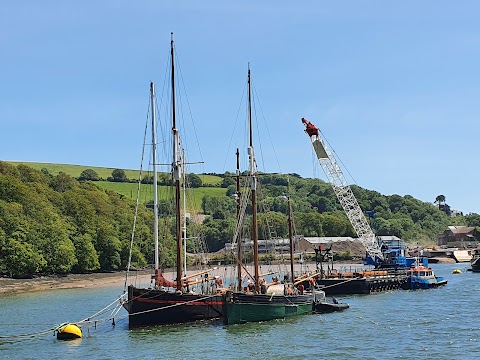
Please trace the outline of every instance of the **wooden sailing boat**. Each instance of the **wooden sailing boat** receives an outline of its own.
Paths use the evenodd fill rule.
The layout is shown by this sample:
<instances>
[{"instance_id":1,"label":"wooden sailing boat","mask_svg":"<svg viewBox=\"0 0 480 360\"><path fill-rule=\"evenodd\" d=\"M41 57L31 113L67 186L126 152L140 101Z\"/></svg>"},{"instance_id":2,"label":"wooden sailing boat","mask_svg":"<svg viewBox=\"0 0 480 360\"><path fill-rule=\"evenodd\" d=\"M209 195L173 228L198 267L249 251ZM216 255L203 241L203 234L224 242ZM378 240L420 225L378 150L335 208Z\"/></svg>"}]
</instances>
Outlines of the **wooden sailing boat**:
<instances>
[{"instance_id":1,"label":"wooden sailing boat","mask_svg":"<svg viewBox=\"0 0 480 360\"><path fill-rule=\"evenodd\" d=\"M249 172L248 179L251 195L253 252L254 264L254 286L253 291L243 291L241 270L238 271L236 291L229 291L224 295L223 320L225 325L279 319L313 312L313 294L300 294L292 283L274 284L261 291L258 250L257 196L257 175L252 132L251 91L251 84L250 69L248 69L248 107L249 141L248 151L249 161ZM290 212L289 210L289 225L290 249L293 245ZM240 252L240 244L237 240L238 253L237 266L241 267ZM291 274L293 279L293 254L291 249ZM242 224L238 223L236 233L237 235ZM238 217L239 223L243 217L240 213ZM247 207L244 203L241 212ZM238 155L237 157L237 168L238 166Z\"/></svg>"},{"instance_id":2,"label":"wooden sailing boat","mask_svg":"<svg viewBox=\"0 0 480 360\"><path fill-rule=\"evenodd\" d=\"M210 293L194 293L189 291L189 287L196 282L191 280L196 276L202 275L202 282L215 280L207 275L212 269L186 276L182 264L182 242L181 189L182 170L183 163L181 156L179 131L176 124L175 109L175 83L174 42L172 33L171 46L171 69L173 157L172 168L175 190L176 247L176 281L167 280L160 271L159 262L158 217L157 172L156 156L157 148L155 123L156 119L155 92L154 83L150 85L152 129L152 157L154 194L154 224L155 254L155 272L152 278L154 282L151 287L141 288L132 285L128 285L128 298L123 305L129 313L129 328L146 326L181 323L218 318L222 316L222 295L214 292L212 287L203 287L212 289Z\"/></svg>"}]
</instances>

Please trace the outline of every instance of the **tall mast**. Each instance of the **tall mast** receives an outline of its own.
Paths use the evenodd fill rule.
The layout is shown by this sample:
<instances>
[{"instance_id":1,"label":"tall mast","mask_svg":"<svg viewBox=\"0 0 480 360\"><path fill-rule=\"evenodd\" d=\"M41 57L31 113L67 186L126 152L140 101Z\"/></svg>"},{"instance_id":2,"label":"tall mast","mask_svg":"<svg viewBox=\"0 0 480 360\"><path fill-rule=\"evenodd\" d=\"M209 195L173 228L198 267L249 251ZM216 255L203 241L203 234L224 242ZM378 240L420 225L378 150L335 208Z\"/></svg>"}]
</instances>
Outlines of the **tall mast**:
<instances>
[{"instance_id":1,"label":"tall mast","mask_svg":"<svg viewBox=\"0 0 480 360\"><path fill-rule=\"evenodd\" d=\"M181 208L180 201L181 195L180 182L182 175L182 165L180 153L180 143L179 132L176 126L175 90L175 78L174 55L174 46L173 33L171 33L171 76L172 98L172 123L173 145L173 173L175 184L175 197L176 205L175 203L176 215L176 259L176 270L177 274L176 285L177 290L182 290L182 285L181 281L182 275L182 240L181 217Z\"/></svg>"},{"instance_id":2,"label":"tall mast","mask_svg":"<svg viewBox=\"0 0 480 360\"><path fill-rule=\"evenodd\" d=\"M152 126L152 156L153 178L154 200L154 228L155 264L155 270L157 274L159 267L159 252L158 229L158 204L157 181L157 170L156 166L157 162L156 147L157 147L156 140L156 120L155 93L154 84L155 83L151 82L150 87L151 100Z\"/></svg>"},{"instance_id":3,"label":"tall mast","mask_svg":"<svg viewBox=\"0 0 480 360\"><path fill-rule=\"evenodd\" d=\"M248 149L249 161L249 172L251 180L252 206L252 232L254 256L254 262L255 290L258 294L260 292L259 277L259 270L258 247L258 231L257 216L256 193L257 182L256 175L256 167L254 154L253 139L251 103L251 83L250 68L248 65L248 108L249 130L249 145Z\"/></svg>"},{"instance_id":4,"label":"tall mast","mask_svg":"<svg viewBox=\"0 0 480 360\"><path fill-rule=\"evenodd\" d=\"M240 167L239 154L239 150L237 147L236 154L236 166L237 164L236 173L236 198L237 204L236 202L237 210L237 225L240 220L240 203L241 199L240 184ZM242 261L241 236L237 239L237 258L238 262L237 273L237 277L238 291L242 291L242 270L241 265Z\"/></svg>"},{"instance_id":5,"label":"tall mast","mask_svg":"<svg viewBox=\"0 0 480 360\"><path fill-rule=\"evenodd\" d=\"M295 282L294 269L294 251L293 239L292 212L291 208L290 191L290 185L288 180L287 196L288 210L288 222L289 240L290 256L291 280L293 284Z\"/></svg>"},{"instance_id":6,"label":"tall mast","mask_svg":"<svg viewBox=\"0 0 480 360\"><path fill-rule=\"evenodd\" d=\"M183 247L183 276L187 275L187 270L186 249L187 236L186 215L186 171L184 171L183 174L183 217L182 215L183 221L182 227ZM182 148L182 159L184 168L186 168L185 163L185 152Z\"/></svg>"}]
</instances>

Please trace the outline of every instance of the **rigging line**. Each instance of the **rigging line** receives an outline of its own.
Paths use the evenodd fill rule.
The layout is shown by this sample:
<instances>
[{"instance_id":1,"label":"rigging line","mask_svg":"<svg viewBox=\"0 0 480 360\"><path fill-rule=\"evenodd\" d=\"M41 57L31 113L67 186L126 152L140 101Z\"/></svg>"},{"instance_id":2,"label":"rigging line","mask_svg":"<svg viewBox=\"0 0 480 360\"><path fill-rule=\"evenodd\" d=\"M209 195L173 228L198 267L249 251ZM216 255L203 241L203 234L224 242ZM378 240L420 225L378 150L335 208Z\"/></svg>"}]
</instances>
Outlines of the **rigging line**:
<instances>
[{"instance_id":1,"label":"rigging line","mask_svg":"<svg viewBox=\"0 0 480 360\"><path fill-rule=\"evenodd\" d=\"M130 244L129 255L126 274L123 292L125 293L127 285L128 277L130 271L133 248L137 218L139 206L140 193L140 189L142 177L143 164L145 152L145 146L147 134L149 113L150 103L151 100L149 100L146 123L144 133L144 139L143 143L141 160L137 190L136 203L134 215L134 219L132 232Z\"/></svg>"},{"instance_id":2,"label":"rigging line","mask_svg":"<svg viewBox=\"0 0 480 360\"><path fill-rule=\"evenodd\" d=\"M234 234L232 241L232 244L237 243L237 247L239 243L240 244L241 240L240 238L240 242L238 238L241 233L241 229L243 226L243 221L245 216L247 205L247 201L250 197L250 191L243 191L242 193L241 202L242 206L241 206L239 215L239 219L237 222ZM250 185L250 179L247 179L247 185Z\"/></svg>"},{"instance_id":3,"label":"rigging line","mask_svg":"<svg viewBox=\"0 0 480 360\"><path fill-rule=\"evenodd\" d=\"M83 322L88 321L93 318L105 312L113 305L123 298L126 295L124 294L119 297L119 298L114 300L113 302L108 305L91 316L83 319L78 322L75 322L78 324Z\"/></svg>"},{"instance_id":4,"label":"rigging line","mask_svg":"<svg viewBox=\"0 0 480 360\"><path fill-rule=\"evenodd\" d=\"M0 326L20 327L35 326L44 326L42 327L49 326L55 326L59 324L52 324L54 323L46 324L12 324L6 324L2 323Z\"/></svg>"},{"instance_id":5,"label":"rigging line","mask_svg":"<svg viewBox=\"0 0 480 360\"><path fill-rule=\"evenodd\" d=\"M180 79L183 86L187 107L193 127L194 132L200 158L200 159L203 163L203 156L201 152L200 144L198 139L197 132L195 125L195 124L188 97L182 71L180 64L179 57L176 51L176 48L174 48L175 55L177 60L177 70L180 76Z\"/></svg>"},{"instance_id":6,"label":"rigging line","mask_svg":"<svg viewBox=\"0 0 480 360\"><path fill-rule=\"evenodd\" d=\"M260 154L263 172L266 172L266 167L264 158L263 154L263 150L262 143L260 140L260 136L259 135L260 133L259 122L257 121L255 121L255 124L257 132L256 131L257 136L259 149ZM254 96L252 100L253 104L254 116L255 120L256 120L258 119L257 114L257 110L256 103L257 105L256 99ZM256 162L256 157L255 159L255 164ZM258 167L257 170L258 172Z\"/></svg>"},{"instance_id":7,"label":"rigging line","mask_svg":"<svg viewBox=\"0 0 480 360\"><path fill-rule=\"evenodd\" d=\"M241 99L237 112L234 125L231 134L230 140L226 154L224 163L223 167L223 171L225 174L226 168L226 162L227 164L228 155L230 152L231 147L233 140L233 138L236 132L236 129L239 117L240 110L242 109L243 100L245 96L247 83L245 83L243 90Z\"/></svg>"},{"instance_id":8,"label":"rigging line","mask_svg":"<svg viewBox=\"0 0 480 360\"><path fill-rule=\"evenodd\" d=\"M27 338L34 337L40 335L46 334L56 330L56 329L60 327L58 326L51 328L37 332L27 334L7 335L0 335L0 339L8 339L23 338ZM62 323L60 326L63 325Z\"/></svg>"},{"instance_id":9,"label":"rigging line","mask_svg":"<svg viewBox=\"0 0 480 360\"><path fill-rule=\"evenodd\" d=\"M168 60L165 66L163 84L160 99L160 101L157 101L157 93L155 94L156 110L158 115L156 124L157 132L160 131L161 141L164 146L161 147L161 153L157 152L158 157L162 156L164 160L165 159L170 159L171 157L169 151L170 151L170 147L166 145L168 141L167 134L170 134L169 124L170 126L169 115L171 110L167 107L168 99L168 95L166 95L169 88L168 86L169 80L170 58L168 56L169 62ZM166 164L170 161L165 161Z\"/></svg>"},{"instance_id":10,"label":"rigging line","mask_svg":"<svg viewBox=\"0 0 480 360\"><path fill-rule=\"evenodd\" d=\"M268 123L267 125L266 119L264 114L263 109L261 105L260 98L256 90L256 88L252 83L253 90L256 98L259 99L258 104L261 115L265 125L267 134L272 145L272 150L273 150L276 162L281 173L282 173L281 166L274 146L273 145L274 144L270 133L269 130Z\"/></svg>"},{"instance_id":11,"label":"rigging line","mask_svg":"<svg viewBox=\"0 0 480 360\"><path fill-rule=\"evenodd\" d=\"M329 143L328 141L321 130L319 128L319 131L325 141L328 145L329 146L329 150L335 155L349 175L352 179L355 185L356 184L357 184L356 180L354 178L348 170L344 163L343 163L341 159Z\"/></svg>"},{"instance_id":12,"label":"rigging line","mask_svg":"<svg viewBox=\"0 0 480 360\"><path fill-rule=\"evenodd\" d=\"M321 288L319 289L322 290L328 288L333 287L344 284L345 283L346 283L357 279L353 278L351 279L350 279L334 284L326 286L324 286Z\"/></svg>"}]
</instances>

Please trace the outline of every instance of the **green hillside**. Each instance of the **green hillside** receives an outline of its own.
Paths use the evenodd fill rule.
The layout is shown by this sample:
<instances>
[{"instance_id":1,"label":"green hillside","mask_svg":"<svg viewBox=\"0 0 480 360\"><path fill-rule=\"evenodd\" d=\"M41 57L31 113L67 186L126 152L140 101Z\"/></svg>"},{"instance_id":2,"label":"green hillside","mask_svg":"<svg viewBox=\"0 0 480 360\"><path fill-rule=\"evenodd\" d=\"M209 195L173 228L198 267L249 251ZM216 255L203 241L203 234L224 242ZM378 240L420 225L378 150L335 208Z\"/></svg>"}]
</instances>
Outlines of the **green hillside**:
<instances>
[{"instance_id":1,"label":"green hillside","mask_svg":"<svg viewBox=\"0 0 480 360\"><path fill-rule=\"evenodd\" d=\"M20 162L6 161L13 165L23 164L28 166L37 170L47 169L49 174L57 175L62 172L76 178L78 178L83 171L87 169L93 169L102 179L106 179L112 175L112 171L116 169L114 168L101 167L77 165L45 163L31 162ZM219 176L202 174L198 174L202 180L203 184L216 186L222 182L222 178ZM123 169L128 179L133 180L138 180L138 170L127 169ZM124 195L128 195L120 191L118 191Z\"/></svg>"},{"instance_id":2,"label":"green hillside","mask_svg":"<svg viewBox=\"0 0 480 360\"><path fill-rule=\"evenodd\" d=\"M48 174L23 164L15 165L0 161L0 275L21 276L39 272L46 273L123 269L128 261L131 233L137 188L137 183L79 181L68 173L77 174L88 168L108 175L108 170L83 166L44 164L36 164L37 169L48 168ZM259 211L258 218L258 232L260 239L270 239L272 228L280 239L288 237L287 206L284 195L289 189L296 233L314 237L356 236L353 229L329 184L317 179L305 179L295 175L262 174L257 191ZM420 201L408 195L385 195L352 185L356 199L364 211L375 210L375 222L371 224L378 235L394 235L412 244L434 244L437 236L449 225L480 226L480 215L474 214L463 216L449 217L434 204ZM237 188L233 182L227 187L200 187L186 191L188 212L201 211L203 222L188 221L187 234L202 234L197 239L205 240L208 251L215 252L221 249L231 240L236 227L237 211L233 196ZM152 262L152 238L151 233L153 214L149 205L143 206L152 199L152 186L142 185L144 191L135 236L139 237L134 253L135 265L141 266ZM167 215L174 209L171 201L160 201L163 238L162 265L172 266L175 256L175 218ZM171 198L172 187L159 186L160 200ZM187 245L187 251L193 253L202 248L192 240ZM209 176L205 178L214 181L222 176ZM247 207L246 223L252 220ZM227 185L228 176L221 184Z\"/></svg>"},{"instance_id":3,"label":"green hillside","mask_svg":"<svg viewBox=\"0 0 480 360\"><path fill-rule=\"evenodd\" d=\"M202 198L206 195L213 196L225 196L227 189L218 187L202 187L196 188L187 189L187 210L197 212L201 211ZM116 182L98 181L94 183L103 188L109 190L114 191L124 196L136 200L138 184L136 183L124 183ZM153 201L153 185L142 185L142 195L141 202L145 203ZM168 194L172 187L167 186L158 186L159 196L159 200L164 200L172 197Z\"/></svg>"}]
</instances>

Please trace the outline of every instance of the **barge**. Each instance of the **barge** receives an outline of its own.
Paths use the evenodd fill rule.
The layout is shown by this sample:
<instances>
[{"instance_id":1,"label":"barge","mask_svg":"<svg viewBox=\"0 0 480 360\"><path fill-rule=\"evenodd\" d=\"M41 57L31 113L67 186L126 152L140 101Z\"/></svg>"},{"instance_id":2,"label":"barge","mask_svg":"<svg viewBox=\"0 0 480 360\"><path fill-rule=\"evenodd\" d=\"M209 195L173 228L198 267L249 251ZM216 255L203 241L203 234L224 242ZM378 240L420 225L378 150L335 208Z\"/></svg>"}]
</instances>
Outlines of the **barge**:
<instances>
[{"instance_id":1,"label":"barge","mask_svg":"<svg viewBox=\"0 0 480 360\"><path fill-rule=\"evenodd\" d=\"M317 278L316 283L319 288L324 291L327 296L336 295L368 294L373 293L401 289L403 285L407 280L407 275L406 271L397 271L395 274L386 270L373 270L369 271L333 273L322 278Z\"/></svg>"}]
</instances>

